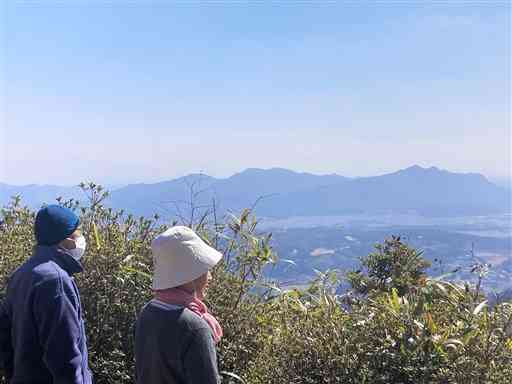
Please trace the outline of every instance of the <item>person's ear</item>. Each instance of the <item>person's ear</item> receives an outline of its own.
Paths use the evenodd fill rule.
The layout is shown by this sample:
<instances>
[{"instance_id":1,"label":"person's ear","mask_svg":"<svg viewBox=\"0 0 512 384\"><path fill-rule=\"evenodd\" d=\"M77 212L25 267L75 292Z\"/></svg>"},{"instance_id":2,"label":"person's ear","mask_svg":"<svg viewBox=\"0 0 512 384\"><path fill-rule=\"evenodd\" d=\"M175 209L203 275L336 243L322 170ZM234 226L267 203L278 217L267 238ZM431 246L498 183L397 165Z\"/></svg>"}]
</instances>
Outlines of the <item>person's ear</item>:
<instances>
[{"instance_id":1,"label":"person's ear","mask_svg":"<svg viewBox=\"0 0 512 384\"><path fill-rule=\"evenodd\" d=\"M75 243L72 239L68 238L67 238L63 240L59 243L60 248L61 247L67 249L72 249L76 248L76 244Z\"/></svg>"}]
</instances>

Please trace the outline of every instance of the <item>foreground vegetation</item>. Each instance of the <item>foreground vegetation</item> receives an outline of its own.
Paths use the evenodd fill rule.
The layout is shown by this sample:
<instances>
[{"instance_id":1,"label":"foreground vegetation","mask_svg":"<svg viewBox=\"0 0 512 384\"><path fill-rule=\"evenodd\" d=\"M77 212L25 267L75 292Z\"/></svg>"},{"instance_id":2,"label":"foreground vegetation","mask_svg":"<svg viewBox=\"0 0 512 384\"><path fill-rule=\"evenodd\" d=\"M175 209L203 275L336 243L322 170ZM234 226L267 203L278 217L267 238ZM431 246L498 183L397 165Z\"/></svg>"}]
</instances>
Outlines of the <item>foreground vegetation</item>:
<instances>
[{"instance_id":1,"label":"foreground vegetation","mask_svg":"<svg viewBox=\"0 0 512 384\"><path fill-rule=\"evenodd\" d=\"M386 383L508 383L512 375L512 305L505 302L490 309L481 293L481 286L458 285L438 279L428 278L423 272L428 264L416 250L410 248L399 238L390 238L361 260L361 269L342 276L335 271L318 274L318 278L307 289L286 291L263 278L262 269L278 261L270 245L270 235L258 233L256 219L247 210L238 217L229 217L218 222L214 214L191 217L188 223L214 246L223 251L225 258L215 271L215 278L208 294L208 304L224 326L225 336L219 345L219 362L225 383L245 382L249 384ZM80 212L88 243L84 273L77 278L85 313L91 366L97 383L134 383L133 327L138 312L150 297L151 266L150 245L152 238L164 229L157 218L137 218L106 208L102 203L107 194L98 186L91 184L82 186L90 200L86 207L73 200L60 202ZM24 207L18 198L2 211L0 229L0 284L2 294L9 274L30 255L34 244L32 231L34 212ZM347 279L353 288L348 293L336 294L341 279Z\"/></svg>"}]
</instances>

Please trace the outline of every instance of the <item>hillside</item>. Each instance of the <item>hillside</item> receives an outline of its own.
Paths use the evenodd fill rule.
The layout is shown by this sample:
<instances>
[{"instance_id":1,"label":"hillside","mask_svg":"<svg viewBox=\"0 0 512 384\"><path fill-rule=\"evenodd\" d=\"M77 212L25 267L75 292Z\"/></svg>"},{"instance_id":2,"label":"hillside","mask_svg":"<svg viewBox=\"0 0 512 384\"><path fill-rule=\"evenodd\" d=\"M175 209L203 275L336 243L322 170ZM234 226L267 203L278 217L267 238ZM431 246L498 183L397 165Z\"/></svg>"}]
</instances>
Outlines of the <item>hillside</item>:
<instances>
[{"instance_id":1,"label":"hillside","mask_svg":"<svg viewBox=\"0 0 512 384\"><path fill-rule=\"evenodd\" d=\"M477 174L465 174L448 172L434 167L428 168L414 166L409 168L381 176L352 179L333 184L286 194L264 202L260 208L260 214L285 217L290 216L333 215L352 213L398 213L413 212L428 216L477 215L510 211L510 196L507 191L489 182L484 176Z\"/></svg>"},{"instance_id":2,"label":"hillside","mask_svg":"<svg viewBox=\"0 0 512 384\"><path fill-rule=\"evenodd\" d=\"M186 215L190 213L190 201L194 202L195 207L211 206L214 199L219 214L228 211L236 211L255 205L257 215L271 217L310 216L323 216L360 213L416 213L427 216L446 216L490 214L510 211L510 192L490 182L483 175L471 173L466 174L450 172L433 167L427 168L413 166L396 172L379 176L358 178L349 178L337 175L317 175L296 172L279 168L267 169L248 169L225 179L215 178L201 174L194 174L168 181L150 184L132 184L113 191L106 204L139 215L149 216L155 213L171 218L179 213ZM80 196L77 188L32 185L17 187L0 184L0 203L5 204L12 195L19 193L29 206L35 207L58 196L69 197Z\"/></svg>"}]
</instances>

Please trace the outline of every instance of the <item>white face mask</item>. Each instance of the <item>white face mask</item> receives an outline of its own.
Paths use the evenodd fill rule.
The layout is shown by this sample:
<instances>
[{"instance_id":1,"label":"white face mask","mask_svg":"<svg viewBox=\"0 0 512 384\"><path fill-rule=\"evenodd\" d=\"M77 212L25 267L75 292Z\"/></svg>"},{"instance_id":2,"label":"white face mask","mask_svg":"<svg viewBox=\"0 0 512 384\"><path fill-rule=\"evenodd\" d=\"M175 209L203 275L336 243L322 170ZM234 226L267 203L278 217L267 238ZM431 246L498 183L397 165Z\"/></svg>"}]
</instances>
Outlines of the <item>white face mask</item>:
<instances>
[{"instance_id":1,"label":"white face mask","mask_svg":"<svg viewBox=\"0 0 512 384\"><path fill-rule=\"evenodd\" d=\"M72 257L78 261L82 258L85 252L86 246L86 240L84 236L80 236L74 239L73 239L75 243L76 248L68 250Z\"/></svg>"}]
</instances>

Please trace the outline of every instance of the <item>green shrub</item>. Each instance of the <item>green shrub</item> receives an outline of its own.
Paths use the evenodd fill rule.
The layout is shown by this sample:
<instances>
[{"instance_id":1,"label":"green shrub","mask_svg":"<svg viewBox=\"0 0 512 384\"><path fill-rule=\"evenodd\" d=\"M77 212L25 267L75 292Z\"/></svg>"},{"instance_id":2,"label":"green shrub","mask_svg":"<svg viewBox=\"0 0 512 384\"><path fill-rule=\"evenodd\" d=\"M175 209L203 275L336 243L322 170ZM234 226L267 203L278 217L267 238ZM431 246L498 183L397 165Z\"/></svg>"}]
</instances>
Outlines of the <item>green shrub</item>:
<instances>
[{"instance_id":1,"label":"green shrub","mask_svg":"<svg viewBox=\"0 0 512 384\"><path fill-rule=\"evenodd\" d=\"M367 294L372 291L383 291L390 292L393 288L398 290L399 295L404 295L423 281L426 277L425 270L430 267L430 263L422 257L421 252L409 247L398 237L392 237L389 239L385 240L384 244L376 244L376 251L361 259L362 269L349 273L347 277L354 290L362 294Z\"/></svg>"}]
</instances>

